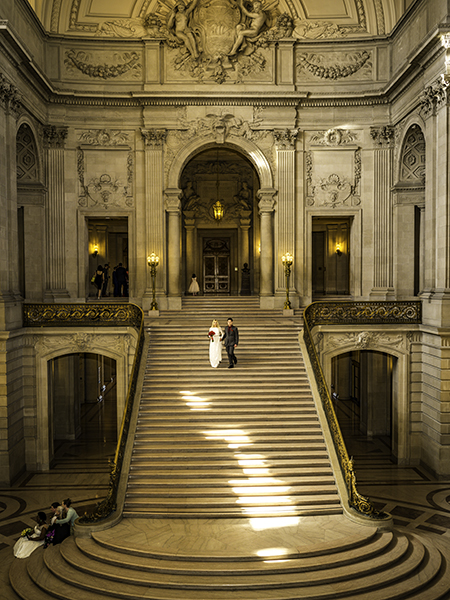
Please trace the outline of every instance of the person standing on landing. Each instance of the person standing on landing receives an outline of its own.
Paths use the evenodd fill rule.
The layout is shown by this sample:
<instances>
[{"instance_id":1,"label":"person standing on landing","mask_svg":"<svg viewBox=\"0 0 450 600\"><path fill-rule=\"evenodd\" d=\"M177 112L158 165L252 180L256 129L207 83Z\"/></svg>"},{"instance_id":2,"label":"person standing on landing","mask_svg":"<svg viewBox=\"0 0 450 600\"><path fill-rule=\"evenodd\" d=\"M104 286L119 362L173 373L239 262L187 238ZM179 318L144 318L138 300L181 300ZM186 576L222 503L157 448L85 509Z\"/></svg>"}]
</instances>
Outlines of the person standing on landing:
<instances>
[{"instance_id":1,"label":"person standing on landing","mask_svg":"<svg viewBox=\"0 0 450 600\"><path fill-rule=\"evenodd\" d=\"M229 318L227 322L227 326L225 330L224 334L221 339L225 344L229 362L228 368L234 368L234 365L238 362L234 352L239 342L239 335L238 328L233 325L233 319Z\"/></svg>"}]
</instances>

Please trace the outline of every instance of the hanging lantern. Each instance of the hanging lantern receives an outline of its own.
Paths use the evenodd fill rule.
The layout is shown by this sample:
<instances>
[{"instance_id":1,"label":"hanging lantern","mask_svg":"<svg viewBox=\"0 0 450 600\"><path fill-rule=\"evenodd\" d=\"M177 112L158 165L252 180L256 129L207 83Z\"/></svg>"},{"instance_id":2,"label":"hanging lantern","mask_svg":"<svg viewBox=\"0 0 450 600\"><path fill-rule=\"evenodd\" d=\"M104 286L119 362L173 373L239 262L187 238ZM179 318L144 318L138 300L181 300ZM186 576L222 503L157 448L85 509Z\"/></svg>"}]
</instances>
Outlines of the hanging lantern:
<instances>
[{"instance_id":1,"label":"hanging lantern","mask_svg":"<svg viewBox=\"0 0 450 600\"><path fill-rule=\"evenodd\" d=\"M214 217L217 221L219 221L223 218L224 212L224 208L220 201L221 200L217 200L215 204L213 205Z\"/></svg>"}]
</instances>

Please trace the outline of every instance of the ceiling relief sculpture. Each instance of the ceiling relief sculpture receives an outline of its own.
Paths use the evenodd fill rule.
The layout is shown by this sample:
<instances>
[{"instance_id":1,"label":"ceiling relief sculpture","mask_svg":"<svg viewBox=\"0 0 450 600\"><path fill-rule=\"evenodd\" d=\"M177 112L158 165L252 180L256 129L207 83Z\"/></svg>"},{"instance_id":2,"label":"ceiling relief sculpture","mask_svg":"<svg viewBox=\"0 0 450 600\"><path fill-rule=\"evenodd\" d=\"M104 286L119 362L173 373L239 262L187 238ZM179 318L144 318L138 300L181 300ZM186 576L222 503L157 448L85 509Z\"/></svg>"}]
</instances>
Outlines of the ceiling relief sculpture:
<instances>
[{"instance_id":1,"label":"ceiling relief sculpture","mask_svg":"<svg viewBox=\"0 0 450 600\"><path fill-rule=\"evenodd\" d=\"M197 22L209 18L201 12L213 12L213 21L218 27L238 19L234 26L243 25L242 31L252 29L252 37L275 25L274 19L286 12L294 24L293 34L297 39L314 40L348 36L386 35L390 33L410 3L391 0L272 0L255 7L253 1L243 1L245 10L258 16L247 16L241 7L239 0L212 2L208 0L198 0L192 14L186 15L193 19L187 26L194 27ZM173 0L108 0L29 0L47 30L55 33L91 36L95 34L116 37L139 38L164 34L169 14L177 6ZM226 19L224 14L226 5L230 13ZM231 50L240 32L238 32L231 46ZM183 11L185 15L189 9L188 4ZM267 17L260 14L261 9Z\"/></svg>"}]
</instances>

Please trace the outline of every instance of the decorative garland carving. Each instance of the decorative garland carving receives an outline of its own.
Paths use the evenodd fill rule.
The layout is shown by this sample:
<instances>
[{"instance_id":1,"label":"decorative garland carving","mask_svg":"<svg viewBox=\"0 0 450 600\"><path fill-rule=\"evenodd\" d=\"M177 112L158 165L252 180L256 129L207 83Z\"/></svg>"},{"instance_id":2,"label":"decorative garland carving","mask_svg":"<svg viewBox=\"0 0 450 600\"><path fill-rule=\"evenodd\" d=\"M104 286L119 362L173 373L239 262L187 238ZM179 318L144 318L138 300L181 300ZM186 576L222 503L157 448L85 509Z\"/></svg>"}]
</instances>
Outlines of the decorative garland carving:
<instances>
[{"instance_id":1,"label":"decorative garland carving","mask_svg":"<svg viewBox=\"0 0 450 600\"><path fill-rule=\"evenodd\" d=\"M139 61L141 57L135 52L126 52L117 56L118 63L114 65L100 64L91 64L86 61L91 61L90 54L83 51L67 50L65 54L67 58L63 61L69 70L75 68L88 77L107 79L119 77L130 71L136 77L140 77L142 66Z\"/></svg>"},{"instance_id":2,"label":"decorative garland carving","mask_svg":"<svg viewBox=\"0 0 450 600\"><path fill-rule=\"evenodd\" d=\"M387 514L376 510L368 498L360 495L357 489L353 461L349 458L320 362L313 339L312 330L317 325L341 324L346 323L354 325L369 324L389 324L393 323L402 324L421 323L421 302L363 302L321 303L317 302L308 306L304 312L304 338L319 392L348 492L349 506L360 514L376 520L385 520L389 518ZM365 343L366 338L363 336L361 343Z\"/></svg>"},{"instance_id":3,"label":"decorative garland carving","mask_svg":"<svg viewBox=\"0 0 450 600\"><path fill-rule=\"evenodd\" d=\"M80 133L78 141L84 144L95 146L114 146L127 144L129 141L128 133L119 130L103 129L93 129Z\"/></svg>"},{"instance_id":4,"label":"decorative garland carving","mask_svg":"<svg viewBox=\"0 0 450 600\"><path fill-rule=\"evenodd\" d=\"M304 69L308 71L317 77L324 79L329 79L336 80L351 76L366 66L371 68L372 64L369 60L371 55L365 50L361 52L347 53L342 55L343 62L348 64L342 64L326 65L328 56L310 53L299 54L299 61L296 66L299 70Z\"/></svg>"}]
</instances>

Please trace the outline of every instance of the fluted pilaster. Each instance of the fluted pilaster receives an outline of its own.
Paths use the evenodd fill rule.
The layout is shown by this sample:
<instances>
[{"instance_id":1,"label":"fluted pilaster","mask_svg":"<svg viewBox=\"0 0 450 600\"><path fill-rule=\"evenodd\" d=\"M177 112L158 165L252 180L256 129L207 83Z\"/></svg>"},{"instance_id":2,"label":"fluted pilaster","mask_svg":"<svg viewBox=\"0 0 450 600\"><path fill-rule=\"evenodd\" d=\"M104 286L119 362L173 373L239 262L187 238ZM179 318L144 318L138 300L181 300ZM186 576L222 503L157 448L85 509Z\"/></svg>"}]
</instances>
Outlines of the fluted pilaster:
<instances>
[{"instance_id":1,"label":"fluted pilaster","mask_svg":"<svg viewBox=\"0 0 450 600\"><path fill-rule=\"evenodd\" d=\"M167 268L168 296L181 297L180 277L181 269L181 212L180 189L171 189L165 191L166 198L165 203L165 209L168 215L168 247Z\"/></svg>"},{"instance_id":2,"label":"fluted pilaster","mask_svg":"<svg viewBox=\"0 0 450 600\"><path fill-rule=\"evenodd\" d=\"M60 298L65 298L69 296L66 286L65 239L65 200L64 177L64 145L68 132L68 128L62 127L49 126L44 129L44 142L47 149L46 182L48 187L46 213L46 291L45 296L47 300L54 300Z\"/></svg>"},{"instance_id":3,"label":"fluted pilaster","mask_svg":"<svg viewBox=\"0 0 450 600\"><path fill-rule=\"evenodd\" d=\"M153 252L164 260L165 236L165 214L162 208L162 198L164 183L164 145L167 134L166 130L140 129L145 146L145 183L146 211L145 215L146 223L146 257ZM156 292L161 292L164 285L164 268L159 268L157 272L156 281ZM152 293L152 283L149 269L147 269L146 287L145 296L150 297Z\"/></svg>"},{"instance_id":4,"label":"fluted pilaster","mask_svg":"<svg viewBox=\"0 0 450 600\"><path fill-rule=\"evenodd\" d=\"M394 131L392 127L383 127L379 128L371 128L371 134L376 146L374 152L374 272L373 287L370 295L386 299L393 294L393 211L391 190L392 186L392 159Z\"/></svg>"},{"instance_id":5,"label":"fluted pilaster","mask_svg":"<svg viewBox=\"0 0 450 600\"><path fill-rule=\"evenodd\" d=\"M274 132L275 143L277 151L278 175L278 188L277 209L275 219L275 246L281 254L287 252L294 253L295 245L295 142L299 131L295 129ZM276 256L274 268L276 276L276 290L285 292L286 284L283 266ZM295 287L294 274L294 270L290 279L290 286Z\"/></svg>"}]
</instances>

